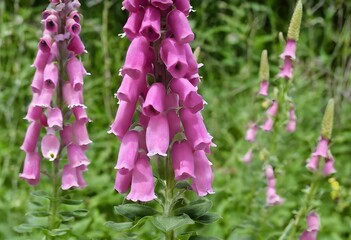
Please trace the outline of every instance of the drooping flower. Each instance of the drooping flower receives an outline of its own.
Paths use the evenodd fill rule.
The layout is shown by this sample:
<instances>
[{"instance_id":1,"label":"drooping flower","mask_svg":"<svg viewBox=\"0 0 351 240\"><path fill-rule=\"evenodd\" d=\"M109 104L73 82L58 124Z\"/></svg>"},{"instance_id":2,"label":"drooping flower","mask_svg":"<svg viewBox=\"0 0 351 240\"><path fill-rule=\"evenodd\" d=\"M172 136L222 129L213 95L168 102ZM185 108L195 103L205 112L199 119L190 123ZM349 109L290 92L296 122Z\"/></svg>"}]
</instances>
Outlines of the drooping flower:
<instances>
[{"instance_id":1,"label":"drooping flower","mask_svg":"<svg viewBox=\"0 0 351 240\"><path fill-rule=\"evenodd\" d=\"M88 74L77 56L87 51L79 36L81 30L79 10L80 4L78 0L57 1L51 0L51 4L42 14L42 22L45 29L38 45L38 51L33 66L36 70L31 86L33 98L25 118L30 124L23 144L21 148L26 154L26 158L23 173L19 176L26 179L29 184L38 184L40 177L40 167L41 157L38 152L38 144L40 148L42 157L56 162L52 164L59 166L58 161L64 161L61 157L61 152L67 152L68 162L64 167L62 173L62 189L68 189L72 187L85 187L86 183L83 178L83 172L87 170L89 162L84 153L91 142L88 136L86 125L89 121L83 101L83 77ZM40 140L40 129L46 129L46 135Z\"/></svg>"},{"instance_id":2,"label":"drooping flower","mask_svg":"<svg viewBox=\"0 0 351 240\"><path fill-rule=\"evenodd\" d=\"M249 128L247 129L245 137L246 141L253 142L256 140L256 136L258 128L256 124L254 123L250 123L249 126Z\"/></svg>"},{"instance_id":3,"label":"drooping flower","mask_svg":"<svg viewBox=\"0 0 351 240\"><path fill-rule=\"evenodd\" d=\"M310 212L307 216L307 229L301 234L300 239L301 240L317 240L317 234L320 228L320 220L319 215L315 212Z\"/></svg>"},{"instance_id":4,"label":"drooping flower","mask_svg":"<svg viewBox=\"0 0 351 240\"><path fill-rule=\"evenodd\" d=\"M269 70L268 55L267 50L264 50L262 53L261 57L260 70L260 75L259 73L261 84L260 82L260 87L259 94L263 96L267 96L268 95L269 79Z\"/></svg>"},{"instance_id":5,"label":"drooping flower","mask_svg":"<svg viewBox=\"0 0 351 240\"><path fill-rule=\"evenodd\" d=\"M285 200L279 196L276 192L275 183L274 171L272 166L271 165L267 165L265 171L267 184L266 195L266 204L270 206L282 204Z\"/></svg>"},{"instance_id":6,"label":"drooping flower","mask_svg":"<svg viewBox=\"0 0 351 240\"><path fill-rule=\"evenodd\" d=\"M249 149L247 153L242 157L242 161L247 164L251 163L253 155L253 150L251 149Z\"/></svg>"},{"instance_id":7,"label":"drooping flower","mask_svg":"<svg viewBox=\"0 0 351 240\"><path fill-rule=\"evenodd\" d=\"M286 130L289 132L294 132L296 129L296 122L295 107L292 105L290 108L289 113L289 117L288 122L286 126Z\"/></svg>"}]
</instances>

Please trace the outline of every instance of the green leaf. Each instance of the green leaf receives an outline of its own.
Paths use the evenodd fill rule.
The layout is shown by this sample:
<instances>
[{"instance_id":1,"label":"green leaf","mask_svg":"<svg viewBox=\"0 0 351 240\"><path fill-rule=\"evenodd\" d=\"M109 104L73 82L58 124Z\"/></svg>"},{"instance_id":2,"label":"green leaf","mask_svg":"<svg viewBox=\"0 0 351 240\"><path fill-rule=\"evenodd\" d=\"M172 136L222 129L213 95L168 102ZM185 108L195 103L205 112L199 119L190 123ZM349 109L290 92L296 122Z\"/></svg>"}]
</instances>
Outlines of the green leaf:
<instances>
[{"instance_id":1,"label":"green leaf","mask_svg":"<svg viewBox=\"0 0 351 240\"><path fill-rule=\"evenodd\" d=\"M176 215L187 214L190 218L195 219L196 219L202 216L208 211L209 211L212 206L212 202L209 200L205 198L204 198L197 200L184 207L182 207L178 209L175 211Z\"/></svg>"},{"instance_id":2,"label":"green leaf","mask_svg":"<svg viewBox=\"0 0 351 240\"><path fill-rule=\"evenodd\" d=\"M46 191L41 190L37 190L32 192L31 191L31 195L37 197L41 197L51 199L50 193L49 195Z\"/></svg>"},{"instance_id":3,"label":"green leaf","mask_svg":"<svg viewBox=\"0 0 351 240\"><path fill-rule=\"evenodd\" d=\"M88 210L84 209L79 209L81 210L74 210L72 213L74 217L84 217L88 214Z\"/></svg>"},{"instance_id":4,"label":"green leaf","mask_svg":"<svg viewBox=\"0 0 351 240\"><path fill-rule=\"evenodd\" d=\"M70 229L54 229L50 231L47 233L51 236L62 236L67 234L67 231Z\"/></svg>"},{"instance_id":5,"label":"green leaf","mask_svg":"<svg viewBox=\"0 0 351 240\"><path fill-rule=\"evenodd\" d=\"M198 223L205 224L209 224L215 222L221 218L221 216L215 213L207 213L202 216L194 220Z\"/></svg>"},{"instance_id":6,"label":"green leaf","mask_svg":"<svg viewBox=\"0 0 351 240\"><path fill-rule=\"evenodd\" d=\"M151 216L155 215L159 212L149 206L137 204L125 204L123 205L115 206L115 211L119 214L128 218L132 220L136 220L136 218L147 216Z\"/></svg>"},{"instance_id":7,"label":"green leaf","mask_svg":"<svg viewBox=\"0 0 351 240\"><path fill-rule=\"evenodd\" d=\"M123 222L119 223L111 221L109 221L104 224L104 225L117 231L128 230L132 228L133 226L133 222Z\"/></svg>"},{"instance_id":8,"label":"green leaf","mask_svg":"<svg viewBox=\"0 0 351 240\"><path fill-rule=\"evenodd\" d=\"M32 232L33 228L34 227L30 224L22 224L18 226L15 226L13 229L13 230L18 233L28 233Z\"/></svg>"},{"instance_id":9,"label":"green leaf","mask_svg":"<svg viewBox=\"0 0 351 240\"><path fill-rule=\"evenodd\" d=\"M52 214L46 211L37 211L35 212L29 212L25 214L28 215L36 217L47 217L51 215Z\"/></svg>"},{"instance_id":10,"label":"green leaf","mask_svg":"<svg viewBox=\"0 0 351 240\"><path fill-rule=\"evenodd\" d=\"M79 205L83 203L83 200L79 200L67 199L62 199L61 202L62 204L69 205Z\"/></svg>"},{"instance_id":11,"label":"green leaf","mask_svg":"<svg viewBox=\"0 0 351 240\"><path fill-rule=\"evenodd\" d=\"M194 222L188 215L184 214L180 216L170 216L172 217L159 216L155 218L154 218L152 222L155 227L164 232L169 232L167 231L173 230L186 225L193 224L194 224Z\"/></svg>"}]
</instances>

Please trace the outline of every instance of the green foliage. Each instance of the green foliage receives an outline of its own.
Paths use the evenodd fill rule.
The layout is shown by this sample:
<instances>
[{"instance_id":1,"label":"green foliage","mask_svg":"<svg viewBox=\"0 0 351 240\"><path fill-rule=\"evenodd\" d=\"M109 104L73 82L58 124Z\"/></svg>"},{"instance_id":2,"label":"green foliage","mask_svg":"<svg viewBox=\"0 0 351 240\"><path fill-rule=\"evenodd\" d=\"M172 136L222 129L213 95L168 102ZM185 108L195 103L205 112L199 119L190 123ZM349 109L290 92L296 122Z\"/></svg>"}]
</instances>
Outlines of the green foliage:
<instances>
[{"instance_id":1,"label":"green foliage","mask_svg":"<svg viewBox=\"0 0 351 240\"><path fill-rule=\"evenodd\" d=\"M204 112L204 118L217 146L211 156L215 172L214 189L217 193L209 198L214 203L211 211L222 216L216 223L209 225L195 223L184 229L183 239L206 239L194 236L214 236L220 239L277 239L290 220L305 194L302 189L311 182L311 174L305 170L305 160L316 145L325 103L332 96L335 100L335 115L331 150L336 160L336 179L340 184L340 196L336 199L330 199L331 187L327 181L319 186L321 193L316 203L320 208L322 228L318 236L320 240L342 240L350 238L351 214L350 146L351 132L350 78L351 34L351 2L346 0L304 1L304 12L297 52L298 59L295 65L294 85L291 93L295 99L298 122L297 133L279 136L277 140L277 156L284 156L276 160L277 189L287 201L280 207L264 209L265 187L259 156L255 155L252 166L245 166L239 161L249 146L243 139L248 121L264 108L252 109L252 98L258 90L260 53L264 49L268 50L271 77L277 75L282 47L278 36L279 32L287 33L289 21L296 1L281 1L277 0L257 1L221 0L217 1L191 1L197 11L189 17L197 38L192 47L201 46L199 58L205 65L200 71L204 78L198 89L207 102ZM92 162L86 175L89 188L70 192L74 199L84 199L80 205L66 206L68 212L74 212L71 206L88 209L90 213L81 219L85 212L67 213L65 209L59 214L64 226L58 230L51 231L50 235L67 233L71 239L160 239L149 216L123 225L126 217L113 215L113 206L123 203L124 196L115 193L113 189L118 143L114 136L106 134L116 112L116 101L113 96L121 81L117 70L122 66L129 40L117 38L127 17L127 13L120 11L122 1L109 1L113 6L106 6L106 1L92 1L82 1L82 38L89 53L83 56L84 66L93 75L85 79L84 93L89 116L94 120L88 127L93 143L87 154ZM42 239L41 233L45 226L44 218L27 215L34 221L24 224L26 210L32 211L47 207L49 198L42 190L50 190L48 178L43 177L38 187L32 188L17 177L23 166L24 154L19 150L27 125L23 118L31 98L30 84L35 71L30 67L35 57L37 43L41 33L40 14L49 1L39 0L0 1L0 122L2 130L0 136L0 239ZM204 223L216 219L214 215L207 213L192 221ZM108 14L107 21L103 22L102 13ZM194 194L188 193L187 197L194 200ZM302 221L299 231L306 227ZM111 223L104 225L109 221L115 221L117 225ZM273 78L272 87L276 85Z\"/></svg>"}]
</instances>

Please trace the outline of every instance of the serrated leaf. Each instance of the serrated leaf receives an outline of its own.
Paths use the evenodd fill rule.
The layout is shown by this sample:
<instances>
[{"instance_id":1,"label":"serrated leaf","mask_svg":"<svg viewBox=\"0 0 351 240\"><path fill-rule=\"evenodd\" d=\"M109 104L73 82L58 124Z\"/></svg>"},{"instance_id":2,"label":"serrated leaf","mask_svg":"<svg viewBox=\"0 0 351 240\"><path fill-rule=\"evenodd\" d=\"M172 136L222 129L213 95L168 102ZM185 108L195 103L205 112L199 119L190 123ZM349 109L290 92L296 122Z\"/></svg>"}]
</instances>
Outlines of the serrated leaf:
<instances>
[{"instance_id":1,"label":"serrated leaf","mask_svg":"<svg viewBox=\"0 0 351 240\"><path fill-rule=\"evenodd\" d=\"M179 189L191 189L191 184L190 186L189 182L185 181L180 181L176 183L175 187Z\"/></svg>"},{"instance_id":2,"label":"serrated leaf","mask_svg":"<svg viewBox=\"0 0 351 240\"><path fill-rule=\"evenodd\" d=\"M46 191L41 190L37 190L32 192L31 191L31 195L37 197L41 197L51 199L50 193L49 195Z\"/></svg>"},{"instance_id":3,"label":"serrated leaf","mask_svg":"<svg viewBox=\"0 0 351 240\"><path fill-rule=\"evenodd\" d=\"M83 200L79 200L67 199L62 199L61 202L62 204L69 205L79 205L83 203Z\"/></svg>"},{"instance_id":4,"label":"serrated leaf","mask_svg":"<svg viewBox=\"0 0 351 240\"><path fill-rule=\"evenodd\" d=\"M172 216L168 217L164 216L159 216L155 218L154 218L152 222L155 227L164 232L168 232L168 231L176 229L186 225L194 224L194 222L188 215L184 214L180 216Z\"/></svg>"},{"instance_id":5,"label":"serrated leaf","mask_svg":"<svg viewBox=\"0 0 351 240\"><path fill-rule=\"evenodd\" d=\"M29 212L25 215L28 215L36 217L47 217L51 215L51 213L44 211L37 211L35 212Z\"/></svg>"},{"instance_id":6,"label":"serrated leaf","mask_svg":"<svg viewBox=\"0 0 351 240\"><path fill-rule=\"evenodd\" d=\"M210 224L217 221L221 218L221 216L215 213L207 213L202 216L194 220L198 223L205 224Z\"/></svg>"},{"instance_id":7,"label":"serrated leaf","mask_svg":"<svg viewBox=\"0 0 351 240\"><path fill-rule=\"evenodd\" d=\"M84 217L88 214L88 210L84 209L79 209L81 210L74 210L72 213L74 217Z\"/></svg>"},{"instance_id":8,"label":"serrated leaf","mask_svg":"<svg viewBox=\"0 0 351 240\"><path fill-rule=\"evenodd\" d=\"M115 206L115 211L119 214L128 218L132 220L136 220L136 218L155 215L159 212L149 206L137 204L125 204L123 205Z\"/></svg>"},{"instance_id":9,"label":"serrated leaf","mask_svg":"<svg viewBox=\"0 0 351 240\"><path fill-rule=\"evenodd\" d=\"M176 215L187 214L190 218L195 219L196 219L204 215L208 211L209 211L212 206L212 202L209 200L205 198L203 198L192 202L188 205L180 208L175 211Z\"/></svg>"},{"instance_id":10,"label":"serrated leaf","mask_svg":"<svg viewBox=\"0 0 351 240\"><path fill-rule=\"evenodd\" d=\"M113 229L117 231L128 230L132 228L133 226L133 222L123 222L119 223L111 221L109 221L104 224L105 226Z\"/></svg>"}]
</instances>

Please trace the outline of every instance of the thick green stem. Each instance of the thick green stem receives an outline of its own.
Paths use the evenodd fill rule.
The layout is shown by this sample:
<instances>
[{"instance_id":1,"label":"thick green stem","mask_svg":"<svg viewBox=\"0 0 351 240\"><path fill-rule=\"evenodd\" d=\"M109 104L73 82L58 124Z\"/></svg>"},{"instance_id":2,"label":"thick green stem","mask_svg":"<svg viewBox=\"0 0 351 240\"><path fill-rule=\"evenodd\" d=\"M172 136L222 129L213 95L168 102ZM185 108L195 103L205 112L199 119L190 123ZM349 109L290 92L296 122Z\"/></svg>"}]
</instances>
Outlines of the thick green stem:
<instances>
[{"instance_id":1,"label":"thick green stem","mask_svg":"<svg viewBox=\"0 0 351 240\"><path fill-rule=\"evenodd\" d=\"M174 197L174 188L175 184L173 171L172 164L170 156L169 155L166 159L166 182L165 197L165 201L164 216L168 217L172 216L172 212ZM167 232L166 232L165 236L166 240L173 240L174 238L174 231L172 230Z\"/></svg>"},{"instance_id":2,"label":"thick green stem","mask_svg":"<svg viewBox=\"0 0 351 240\"><path fill-rule=\"evenodd\" d=\"M59 203L58 199L59 195L59 188L58 184L59 172L59 163L60 159L58 158L53 162L52 169L52 184L53 186L52 191L52 195L50 201L50 208L51 212L49 218L49 229L52 230L56 228L56 220L59 207ZM55 239L55 237L50 236L50 239Z\"/></svg>"}]
</instances>

